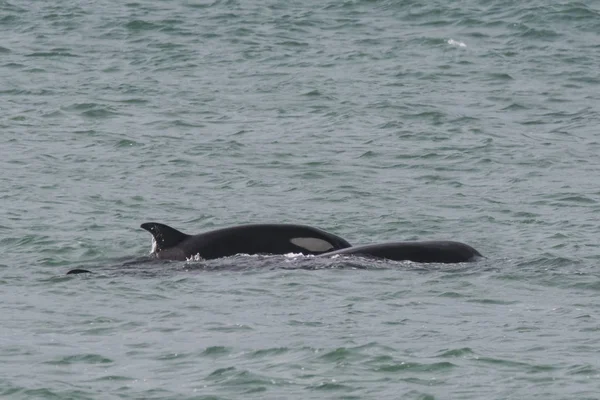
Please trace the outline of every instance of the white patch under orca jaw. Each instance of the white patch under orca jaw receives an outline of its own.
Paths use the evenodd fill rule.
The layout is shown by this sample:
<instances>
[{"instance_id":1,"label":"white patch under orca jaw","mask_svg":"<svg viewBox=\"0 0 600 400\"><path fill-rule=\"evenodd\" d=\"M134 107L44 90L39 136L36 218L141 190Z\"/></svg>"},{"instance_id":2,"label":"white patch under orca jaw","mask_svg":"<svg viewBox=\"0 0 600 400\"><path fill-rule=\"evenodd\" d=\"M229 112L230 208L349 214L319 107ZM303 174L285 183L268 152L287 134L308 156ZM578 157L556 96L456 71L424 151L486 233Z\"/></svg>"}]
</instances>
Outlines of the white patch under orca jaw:
<instances>
[{"instance_id":1,"label":"white patch under orca jaw","mask_svg":"<svg viewBox=\"0 0 600 400\"><path fill-rule=\"evenodd\" d=\"M155 254L157 249L157 243L154 237L152 237L151 251L150 254Z\"/></svg>"},{"instance_id":2,"label":"white patch under orca jaw","mask_svg":"<svg viewBox=\"0 0 600 400\"><path fill-rule=\"evenodd\" d=\"M289 239L291 243L308 251L313 252L325 252L330 250L335 247L329 242L325 240L317 238L307 237L300 237L296 238Z\"/></svg>"}]
</instances>

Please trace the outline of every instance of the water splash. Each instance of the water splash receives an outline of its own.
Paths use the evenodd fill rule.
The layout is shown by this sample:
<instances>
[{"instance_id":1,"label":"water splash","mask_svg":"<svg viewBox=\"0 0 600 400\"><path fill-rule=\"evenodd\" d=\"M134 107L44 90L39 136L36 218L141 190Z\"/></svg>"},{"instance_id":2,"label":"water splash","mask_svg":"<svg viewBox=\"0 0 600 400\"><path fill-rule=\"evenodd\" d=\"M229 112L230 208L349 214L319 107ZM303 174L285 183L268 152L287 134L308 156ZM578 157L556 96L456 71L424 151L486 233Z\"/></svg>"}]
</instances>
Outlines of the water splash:
<instances>
[{"instance_id":1,"label":"water splash","mask_svg":"<svg viewBox=\"0 0 600 400\"><path fill-rule=\"evenodd\" d=\"M452 39L449 39L447 42L448 44L456 47L465 48L467 47L465 43L464 42L456 41Z\"/></svg>"}]
</instances>

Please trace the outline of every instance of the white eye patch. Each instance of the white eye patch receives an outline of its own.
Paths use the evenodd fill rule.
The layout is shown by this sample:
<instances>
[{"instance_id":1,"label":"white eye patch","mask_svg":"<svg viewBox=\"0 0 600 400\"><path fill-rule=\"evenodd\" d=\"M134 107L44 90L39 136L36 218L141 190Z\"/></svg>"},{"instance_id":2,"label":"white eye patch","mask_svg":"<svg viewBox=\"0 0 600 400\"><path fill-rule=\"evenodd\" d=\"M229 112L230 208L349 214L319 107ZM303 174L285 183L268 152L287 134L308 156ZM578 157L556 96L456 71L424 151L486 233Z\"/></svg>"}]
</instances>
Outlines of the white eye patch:
<instances>
[{"instance_id":1,"label":"white eye patch","mask_svg":"<svg viewBox=\"0 0 600 400\"><path fill-rule=\"evenodd\" d=\"M325 240L317 238L303 237L296 238L290 239L291 243L297 246L305 249L312 252L324 252L329 250L333 248L333 245Z\"/></svg>"}]
</instances>

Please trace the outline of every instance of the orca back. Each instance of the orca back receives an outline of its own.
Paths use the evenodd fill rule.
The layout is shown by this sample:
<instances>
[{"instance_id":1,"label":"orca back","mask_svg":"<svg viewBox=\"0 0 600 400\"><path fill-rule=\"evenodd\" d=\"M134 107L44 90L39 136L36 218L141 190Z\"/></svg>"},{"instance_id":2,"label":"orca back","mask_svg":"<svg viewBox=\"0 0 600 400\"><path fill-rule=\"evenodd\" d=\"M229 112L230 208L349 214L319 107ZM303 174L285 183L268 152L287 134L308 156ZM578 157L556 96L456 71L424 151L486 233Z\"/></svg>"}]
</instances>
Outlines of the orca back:
<instances>
[{"instance_id":1,"label":"orca back","mask_svg":"<svg viewBox=\"0 0 600 400\"><path fill-rule=\"evenodd\" d=\"M413 242L393 242L353 247L330 252L321 255L323 256L348 255L386 259L394 261L410 261L422 263L457 263L474 261L483 257L477 250L467 244L451 241L415 241Z\"/></svg>"},{"instance_id":2,"label":"orca back","mask_svg":"<svg viewBox=\"0 0 600 400\"><path fill-rule=\"evenodd\" d=\"M255 224L243 225L219 229L191 236L180 232L166 225L157 223L145 223L141 226L152 234L157 244L153 252L159 259L184 260L197 256L202 259L212 259L232 256L238 254L278 254L299 253L307 255L316 255L350 247L350 243L340 237L320 229L304 225L284 224Z\"/></svg>"}]
</instances>

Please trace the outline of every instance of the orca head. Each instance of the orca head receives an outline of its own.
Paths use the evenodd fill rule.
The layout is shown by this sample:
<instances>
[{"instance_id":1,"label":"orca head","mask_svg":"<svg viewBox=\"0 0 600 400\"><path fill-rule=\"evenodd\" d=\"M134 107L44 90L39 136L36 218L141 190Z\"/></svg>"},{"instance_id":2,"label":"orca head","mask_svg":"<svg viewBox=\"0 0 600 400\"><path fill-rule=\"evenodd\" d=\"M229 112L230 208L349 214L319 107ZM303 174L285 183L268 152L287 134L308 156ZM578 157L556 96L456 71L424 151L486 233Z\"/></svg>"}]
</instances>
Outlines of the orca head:
<instances>
[{"instance_id":1,"label":"orca head","mask_svg":"<svg viewBox=\"0 0 600 400\"><path fill-rule=\"evenodd\" d=\"M163 224L152 222L148 223L143 223L140 227L151 233L153 238L151 253L157 255L162 251L176 246L189 237L190 236L175 229Z\"/></svg>"}]
</instances>

